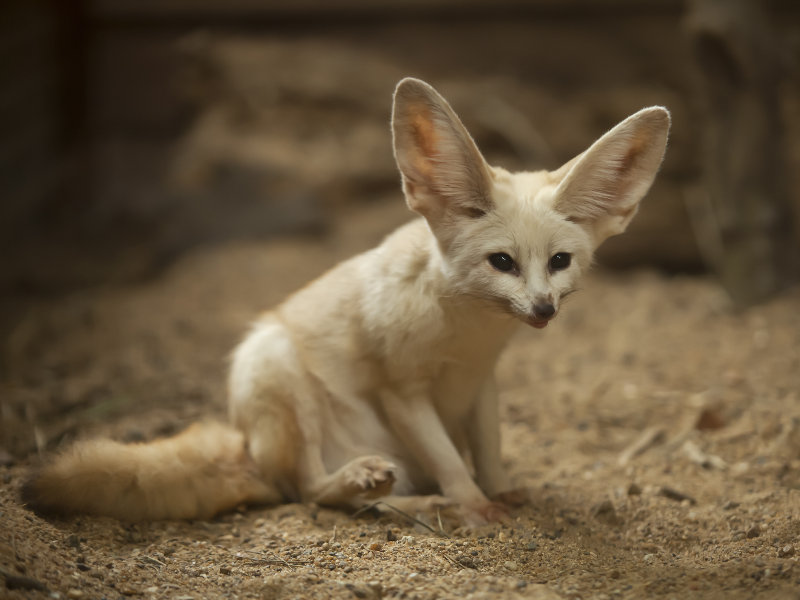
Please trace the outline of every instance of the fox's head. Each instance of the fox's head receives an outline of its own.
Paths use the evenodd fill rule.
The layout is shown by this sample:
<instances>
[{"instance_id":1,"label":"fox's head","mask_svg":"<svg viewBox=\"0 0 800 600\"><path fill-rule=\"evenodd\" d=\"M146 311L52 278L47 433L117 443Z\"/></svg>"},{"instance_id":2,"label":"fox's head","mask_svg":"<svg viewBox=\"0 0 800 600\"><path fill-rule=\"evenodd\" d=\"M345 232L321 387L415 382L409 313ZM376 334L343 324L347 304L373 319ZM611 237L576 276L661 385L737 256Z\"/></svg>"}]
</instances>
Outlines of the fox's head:
<instances>
[{"instance_id":1,"label":"fox's head","mask_svg":"<svg viewBox=\"0 0 800 600\"><path fill-rule=\"evenodd\" d=\"M410 208L424 217L437 240L449 274L458 292L488 300L534 327L544 327L558 312L561 300L576 288L578 280L591 264L593 252L607 237L624 232L654 179L664 155L670 123L669 111L661 107L650 107L633 114L596 141L590 148L555 171L511 173L503 169L489 166L448 102L424 81L408 78L401 80L395 91L392 121L395 157L402 176L404 194Z\"/></svg>"}]
</instances>

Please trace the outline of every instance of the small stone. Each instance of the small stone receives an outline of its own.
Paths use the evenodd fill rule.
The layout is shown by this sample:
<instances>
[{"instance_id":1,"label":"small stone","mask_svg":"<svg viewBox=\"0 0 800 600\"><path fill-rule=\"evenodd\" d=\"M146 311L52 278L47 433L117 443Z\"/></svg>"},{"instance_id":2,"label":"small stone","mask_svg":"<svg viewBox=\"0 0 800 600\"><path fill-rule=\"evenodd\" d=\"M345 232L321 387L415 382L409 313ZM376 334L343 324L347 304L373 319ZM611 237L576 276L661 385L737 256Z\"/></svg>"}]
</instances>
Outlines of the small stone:
<instances>
[{"instance_id":1,"label":"small stone","mask_svg":"<svg viewBox=\"0 0 800 600\"><path fill-rule=\"evenodd\" d=\"M514 561L510 561L510 560L504 562L504 567L509 570L516 570L517 568L517 563Z\"/></svg>"},{"instance_id":2,"label":"small stone","mask_svg":"<svg viewBox=\"0 0 800 600\"><path fill-rule=\"evenodd\" d=\"M634 482L629 485L627 492L628 496L638 496L642 494L642 489L639 485Z\"/></svg>"},{"instance_id":3,"label":"small stone","mask_svg":"<svg viewBox=\"0 0 800 600\"><path fill-rule=\"evenodd\" d=\"M778 557L782 558L786 558L791 557L795 555L795 548L791 545L786 545L778 550Z\"/></svg>"},{"instance_id":4,"label":"small stone","mask_svg":"<svg viewBox=\"0 0 800 600\"><path fill-rule=\"evenodd\" d=\"M397 535L390 529L388 529L386 535L386 541L397 541L398 539Z\"/></svg>"},{"instance_id":5,"label":"small stone","mask_svg":"<svg viewBox=\"0 0 800 600\"><path fill-rule=\"evenodd\" d=\"M223 575L230 575L232 572L231 568L227 566L221 566L219 569L219 573Z\"/></svg>"},{"instance_id":6,"label":"small stone","mask_svg":"<svg viewBox=\"0 0 800 600\"><path fill-rule=\"evenodd\" d=\"M369 591L361 587L349 583L344 586L351 591L356 598L362 599L370 597Z\"/></svg>"},{"instance_id":7,"label":"small stone","mask_svg":"<svg viewBox=\"0 0 800 600\"><path fill-rule=\"evenodd\" d=\"M753 524L746 532L746 537L749 539L758 538L761 534L761 527L757 524Z\"/></svg>"},{"instance_id":8,"label":"small stone","mask_svg":"<svg viewBox=\"0 0 800 600\"><path fill-rule=\"evenodd\" d=\"M621 521L614 508L613 503L607 499L593 507L591 513L594 518L610 525L619 525Z\"/></svg>"},{"instance_id":9,"label":"small stone","mask_svg":"<svg viewBox=\"0 0 800 600\"><path fill-rule=\"evenodd\" d=\"M530 551L534 551L537 550L538 546L537 542L533 541L530 541L526 546L526 550Z\"/></svg>"},{"instance_id":10,"label":"small stone","mask_svg":"<svg viewBox=\"0 0 800 600\"><path fill-rule=\"evenodd\" d=\"M70 599L74 600L79 599L84 597L84 592L78 589L70 589L69 591L68 589L66 596Z\"/></svg>"},{"instance_id":11,"label":"small stone","mask_svg":"<svg viewBox=\"0 0 800 600\"><path fill-rule=\"evenodd\" d=\"M724 416L720 410L711 408L706 408L699 414L695 427L701 431L714 430L722 428L725 426L725 420Z\"/></svg>"},{"instance_id":12,"label":"small stone","mask_svg":"<svg viewBox=\"0 0 800 600\"><path fill-rule=\"evenodd\" d=\"M369 549L372 551L381 551L383 547L381 543L377 542L372 542L374 543L370 544Z\"/></svg>"},{"instance_id":13,"label":"small stone","mask_svg":"<svg viewBox=\"0 0 800 600\"><path fill-rule=\"evenodd\" d=\"M692 505L696 504L696 500L692 497L682 492L665 486L659 489L659 495L669 499L677 501L682 503L685 502Z\"/></svg>"},{"instance_id":14,"label":"small stone","mask_svg":"<svg viewBox=\"0 0 800 600\"><path fill-rule=\"evenodd\" d=\"M723 510L732 510L740 506L739 502L729 500L722 506Z\"/></svg>"},{"instance_id":15,"label":"small stone","mask_svg":"<svg viewBox=\"0 0 800 600\"><path fill-rule=\"evenodd\" d=\"M470 557L461 555L456 558L456 562L462 566L471 569L477 569L477 566L474 560Z\"/></svg>"}]
</instances>

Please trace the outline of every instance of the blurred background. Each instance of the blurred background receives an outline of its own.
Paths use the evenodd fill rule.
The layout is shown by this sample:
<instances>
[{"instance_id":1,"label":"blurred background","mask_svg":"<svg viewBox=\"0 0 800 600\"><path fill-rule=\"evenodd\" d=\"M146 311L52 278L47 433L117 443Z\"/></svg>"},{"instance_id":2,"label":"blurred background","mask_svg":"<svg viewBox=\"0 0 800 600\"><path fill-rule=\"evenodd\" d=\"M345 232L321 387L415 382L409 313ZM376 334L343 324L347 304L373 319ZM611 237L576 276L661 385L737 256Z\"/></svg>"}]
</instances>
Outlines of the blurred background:
<instances>
[{"instance_id":1,"label":"blurred background","mask_svg":"<svg viewBox=\"0 0 800 600\"><path fill-rule=\"evenodd\" d=\"M333 216L361 205L400 205L399 179L393 162L388 124L393 85L406 74L427 79L449 99L491 162L513 169L554 168L575 155L616 122L645 105L662 104L672 109L674 124L666 165L630 232L604 246L600 262L615 267L653 266L671 272L716 271L739 304L748 305L784 286L797 273L798 205L800 201L800 4L794 1L694 0L501 0L494 2L443 0L347 0L275 2L261 0L5 0L0 11L0 294L45 296L103 283L130 282L152 277L189 249L244 238L265 238L290 234L325 235Z\"/></svg>"},{"instance_id":2,"label":"blurred background","mask_svg":"<svg viewBox=\"0 0 800 600\"><path fill-rule=\"evenodd\" d=\"M511 595L551 596L541 581L569 597L703 597L797 597L800 511L800 285L788 290L800 274L800 0L0 0L0 516L0 581L14 573L67 597L105 597L175 590L201 597L303 595L312 580L351 598L350 576L386 581L386 596L411 596L439 574L441 559L418 561L420 544L400 544L382 558L313 579L270 560L221 576L234 547L295 557L314 540L328 540L337 520L316 510L256 511L217 522L132 529L89 519L52 523L35 518L19 502L18 487L38 458L83 436L139 441L173 433L200 419L225 415L227 357L255 316L344 257L368 247L408 218L392 153L389 121L393 88L404 75L427 79L449 100L491 163L511 169L556 168L641 107L661 103L673 112L673 129L664 167L628 232L603 244L599 269L551 328L520 331L497 365L504 453L515 487L533 489L531 506L520 510L506 541L498 535L503 560L477 556L468 578L441 579L445 596L499 594L507 581ZM361 519L340 529L344 541L367 528ZM196 564L197 550L209 544L208 568ZM412 581L407 569L419 562L420 578Z\"/></svg>"}]
</instances>

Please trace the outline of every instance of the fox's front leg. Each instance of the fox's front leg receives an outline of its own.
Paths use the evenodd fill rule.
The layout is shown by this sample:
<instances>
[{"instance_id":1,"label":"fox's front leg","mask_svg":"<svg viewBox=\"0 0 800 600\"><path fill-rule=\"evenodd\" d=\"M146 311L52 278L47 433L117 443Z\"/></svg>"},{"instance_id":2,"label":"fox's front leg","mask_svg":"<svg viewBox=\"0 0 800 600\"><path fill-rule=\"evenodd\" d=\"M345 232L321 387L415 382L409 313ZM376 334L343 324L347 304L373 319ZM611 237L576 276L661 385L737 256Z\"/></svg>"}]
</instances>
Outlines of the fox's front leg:
<instances>
[{"instance_id":1,"label":"fox's front leg","mask_svg":"<svg viewBox=\"0 0 800 600\"><path fill-rule=\"evenodd\" d=\"M500 427L497 394L494 379L490 377L483 385L477 398L467 426L468 441L476 473L476 478L479 486L490 498L494 498L502 493L510 491L510 482L501 460Z\"/></svg>"},{"instance_id":2,"label":"fox's front leg","mask_svg":"<svg viewBox=\"0 0 800 600\"><path fill-rule=\"evenodd\" d=\"M502 464L500 426L497 391L494 379L490 377L481 388L467 426L468 442L476 473L476 478L479 485L489 498L511 505L522 505L528 500L527 492L521 489L512 489L507 472Z\"/></svg>"},{"instance_id":3,"label":"fox's front leg","mask_svg":"<svg viewBox=\"0 0 800 600\"><path fill-rule=\"evenodd\" d=\"M386 391L382 396L382 404L392 430L430 476L436 480L444 496L460 505L466 513L466 519L471 525L498 520L505 516L505 511L502 506L490 501L475 482L461 456L449 436L440 419L430 398L425 393L414 393L403 396Z\"/></svg>"}]
</instances>

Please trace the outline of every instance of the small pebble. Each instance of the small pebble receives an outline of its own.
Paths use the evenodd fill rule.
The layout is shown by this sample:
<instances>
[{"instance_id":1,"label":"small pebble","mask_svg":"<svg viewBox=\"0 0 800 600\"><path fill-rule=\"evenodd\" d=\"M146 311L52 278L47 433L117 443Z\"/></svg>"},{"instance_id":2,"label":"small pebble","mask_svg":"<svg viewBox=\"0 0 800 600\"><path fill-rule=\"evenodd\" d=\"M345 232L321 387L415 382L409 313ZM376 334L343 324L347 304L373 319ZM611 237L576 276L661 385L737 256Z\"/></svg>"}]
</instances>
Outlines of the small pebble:
<instances>
[{"instance_id":1,"label":"small pebble","mask_svg":"<svg viewBox=\"0 0 800 600\"><path fill-rule=\"evenodd\" d=\"M517 567L517 563L514 561L510 561L510 560L504 562L504 567L509 570L515 570Z\"/></svg>"},{"instance_id":2,"label":"small pebble","mask_svg":"<svg viewBox=\"0 0 800 600\"><path fill-rule=\"evenodd\" d=\"M778 557L782 558L786 558L791 557L795 555L795 548L791 545L786 545L778 550Z\"/></svg>"},{"instance_id":3,"label":"small pebble","mask_svg":"<svg viewBox=\"0 0 800 600\"><path fill-rule=\"evenodd\" d=\"M78 589L71 589L67 591L67 598L75 600L75 599L79 599L84 597L84 592Z\"/></svg>"},{"instance_id":4,"label":"small pebble","mask_svg":"<svg viewBox=\"0 0 800 600\"><path fill-rule=\"evenodd\" d=\"M603 522L610 525L619 525L621 521L614 508L613 504L610 500L606 499L593 507L591 511L592 516L599 521Z\"/></svg>"},{"instance_id":5,"label":"small pebble","mask_svg":"<svg viewBox=\"0 0 800 600\"><path fill-rule=\"evenodd\" d=\"M757 524L753 524L746 532L746 537L749 539L758 538L761 534L761 527Z\"/></svg>"},{"instance_id":6,"label":"small pebble","mask_svg":"<svg viewBox=\"0 0 800 600\"><path fill-rule=\"evenodd\" d=\"M477 568L475 561L471 557L465 556L458 556L455 561L462 566L472 570Z\"/></svg>"},{"instance_id":7,"label":"small pebble","mask_svg":"<svg viewBox=\"0 0 800 600\"><path fill-rule=\"evenodd\" d=\"M679 502L684 503L684 502L688 505L692 505L696 504L696 500L692 497L680 491L667 487L662 487L659 491L659 495Z\"/></svg>"}]
</instances>

